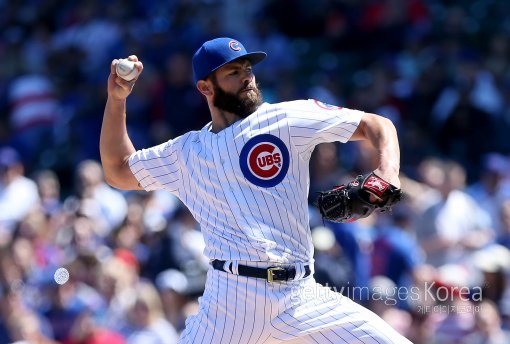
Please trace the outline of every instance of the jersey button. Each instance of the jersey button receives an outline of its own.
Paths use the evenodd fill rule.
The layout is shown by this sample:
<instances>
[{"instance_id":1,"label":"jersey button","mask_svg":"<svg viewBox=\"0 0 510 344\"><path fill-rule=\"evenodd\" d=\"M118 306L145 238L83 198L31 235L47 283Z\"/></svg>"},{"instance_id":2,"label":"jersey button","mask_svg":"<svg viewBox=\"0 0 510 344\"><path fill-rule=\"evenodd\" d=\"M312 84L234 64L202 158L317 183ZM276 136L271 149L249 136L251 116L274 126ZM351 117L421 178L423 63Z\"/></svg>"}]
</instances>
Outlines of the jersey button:
<instances>
[{"instance_id":1,"label":"jersey button","mask_svg":"<svg viewBox=\"0 0 510 344\"><path fill-rule=\"evenodd\" d=\"M223 159L222 160L221 158L220 162L223 166L225 162Z\"/></svg>"}]
</instances>

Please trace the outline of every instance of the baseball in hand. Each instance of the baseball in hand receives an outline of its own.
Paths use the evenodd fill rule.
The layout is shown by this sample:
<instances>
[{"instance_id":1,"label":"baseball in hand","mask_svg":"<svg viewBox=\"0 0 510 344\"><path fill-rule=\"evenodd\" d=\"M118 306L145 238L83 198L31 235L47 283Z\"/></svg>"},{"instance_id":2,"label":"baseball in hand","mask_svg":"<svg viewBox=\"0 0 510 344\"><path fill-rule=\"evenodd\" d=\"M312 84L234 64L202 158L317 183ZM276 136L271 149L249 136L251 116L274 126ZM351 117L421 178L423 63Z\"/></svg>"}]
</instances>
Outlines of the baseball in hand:
<instances>
[{"instance_id":1,"label":"baseball in hand","mask_svg":"<svg viewBox=\"0 0 510 344\"><path fill-rule=\"evenodd\" d=\"M137 77L139 72L135 65L134 61L131 61L127 59L121 59L116 66L116 72L118 76L127 81L130 81Z\"/></svg>"}]
</instances>

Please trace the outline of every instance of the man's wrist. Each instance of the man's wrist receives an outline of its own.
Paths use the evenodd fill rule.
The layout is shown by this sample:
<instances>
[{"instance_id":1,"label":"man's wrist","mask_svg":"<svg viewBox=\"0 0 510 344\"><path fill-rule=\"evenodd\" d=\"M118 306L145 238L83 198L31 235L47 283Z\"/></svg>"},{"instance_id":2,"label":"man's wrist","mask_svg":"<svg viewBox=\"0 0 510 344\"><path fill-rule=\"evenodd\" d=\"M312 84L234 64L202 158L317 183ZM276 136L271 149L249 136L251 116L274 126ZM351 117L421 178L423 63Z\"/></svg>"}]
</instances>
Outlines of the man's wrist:
<instances>
[{"instance_id":1,"label":"man's wrist","mask_svg":"<svg viewBox=\"0 0 510 344\"><path fill-rule=\"evenodd\" d=\"M126 98L118 98L112 95L108 95L107 101L113 102L121 104L126 102Z\"/></svg>"},{"instance_id":2,"label":"man's wrist","mask_svg":"<svg viewBox=\"0 0 510 344\"><path fill-rule=\"evenodd\" d=\"M380 167L375 170L374 169L374 173L382 179L390 183L398 188L400 188L399 172L399 167L393 166L394 167L390 167L384 166L386 167Z\"/></svg>"}]
</instances>

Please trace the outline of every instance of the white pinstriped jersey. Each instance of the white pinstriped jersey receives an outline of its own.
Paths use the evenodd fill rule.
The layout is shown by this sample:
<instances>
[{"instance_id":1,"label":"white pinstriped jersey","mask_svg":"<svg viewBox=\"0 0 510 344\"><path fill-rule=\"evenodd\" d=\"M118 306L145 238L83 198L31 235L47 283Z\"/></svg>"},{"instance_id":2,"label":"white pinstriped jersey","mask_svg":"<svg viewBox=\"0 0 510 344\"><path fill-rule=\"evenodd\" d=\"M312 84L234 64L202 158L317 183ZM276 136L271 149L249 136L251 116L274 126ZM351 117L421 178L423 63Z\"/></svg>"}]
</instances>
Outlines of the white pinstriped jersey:
<instances>
[{"instance_id":1,"label":"white pinstriped jersey","mask_svg":"<svg viewBox=\"0 0 510 344\"><path fill-rule=\"evenodd\" d=\"M199 131L192 131L154 147L137 151L129 159L130 168L142 187L148 191L164 188L177 196L186 205L200 225L206 244L205 255L210 259L256 261L268 261L280 263L311 262L313 258L313 247L310 234L307 201L309 186L309 160L315 146L323 142L347 142L359 124L363 112L329 105L315 100L299 100L275 104L264 103L252 114L217 133L210 132L211 122Z\"/></svg>"}]
</instances>

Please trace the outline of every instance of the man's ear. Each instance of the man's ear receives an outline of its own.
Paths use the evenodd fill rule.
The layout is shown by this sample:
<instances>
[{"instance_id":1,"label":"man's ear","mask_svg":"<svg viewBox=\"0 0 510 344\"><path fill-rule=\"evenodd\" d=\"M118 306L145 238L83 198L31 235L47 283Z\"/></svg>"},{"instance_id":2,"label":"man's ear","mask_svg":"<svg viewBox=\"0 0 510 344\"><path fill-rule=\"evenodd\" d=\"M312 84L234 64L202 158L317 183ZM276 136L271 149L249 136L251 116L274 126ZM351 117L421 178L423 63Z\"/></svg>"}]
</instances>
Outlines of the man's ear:
<instances>
[{"instance_id":1,"label":"man's ear","mask_svg":"<svg viewBox=\"0 0 510 344\"><path fill-rule=\"evenodd\" d=\"M212 96L213 94L212 85L204 80L199 80L196 85L197 89L205 96Z\"/></svg>"}]
</instances>

